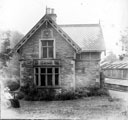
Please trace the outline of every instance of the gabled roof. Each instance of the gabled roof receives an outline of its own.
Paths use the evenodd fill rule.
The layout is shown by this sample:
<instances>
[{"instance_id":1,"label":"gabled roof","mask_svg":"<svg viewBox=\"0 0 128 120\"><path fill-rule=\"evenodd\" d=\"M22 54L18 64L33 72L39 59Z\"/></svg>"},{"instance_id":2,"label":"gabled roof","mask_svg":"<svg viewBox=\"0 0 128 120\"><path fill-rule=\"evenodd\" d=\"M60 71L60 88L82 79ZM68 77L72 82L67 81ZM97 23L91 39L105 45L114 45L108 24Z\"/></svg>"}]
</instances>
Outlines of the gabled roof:
<instances>
[{"instance_id":1,"label":"gabled roof","mask_svg":"<svg viewBox=\"0 0 128 120\"><path fill-rule=\"evenodd\" d=\"M43 18L41 18L39 22L26 34L20 42L16 45L12 51L13 52L18 51L26 42L45 22L47 22L64 38L76 51L78 53L82 51L103 51L105 50L105 46L102 33L101 28L99 24L83 24L67 25L57 25L51 17L47 14L45 14Z\"/></svg>"},{"instance_id":2,"label":"gabled roof","mask_svg":"<svg viewBox=\"0 0 128 120\"><path fill-rule=\"evenodd\" d=\"M101 24L72 24L70 25L60 25L60 26L72 39L74 41L79 45L83 52L84 51L104 51L105 49L105 44L103 38L102 31L100 25Z\"/></svg>"},{"instance_id":3,"label":"gabled roof","mask_svg":"<svg viewBox=\"0 0 128 120\"><path fill-rule=\"evenodd\" d=\"M18 51L26 42L41 26L46 22L47 22L54 28L55 28L56 31L70 44L76 51L76 52L80 52L81 50L81 49L67 34L54 22L55 21L50 18L48 14L44 14L46 15L42 18L40 20L30 31L26 34L23 38L14 48L11 52L13 53L14 52Z\"/></svg>"}]
</instances>

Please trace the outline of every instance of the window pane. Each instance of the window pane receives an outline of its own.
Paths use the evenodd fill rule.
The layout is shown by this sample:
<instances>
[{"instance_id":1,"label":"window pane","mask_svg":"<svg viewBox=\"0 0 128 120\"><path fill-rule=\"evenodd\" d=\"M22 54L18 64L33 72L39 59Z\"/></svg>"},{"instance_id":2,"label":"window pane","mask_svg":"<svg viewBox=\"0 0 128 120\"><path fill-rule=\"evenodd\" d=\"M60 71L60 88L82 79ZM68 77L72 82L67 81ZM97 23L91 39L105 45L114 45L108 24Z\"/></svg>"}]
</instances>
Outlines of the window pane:
<instances>
[{"instance_id":1,"label":"window pane","mask_svg":"<svg viewBox=\"0 0 128 120\"><path fill-rule=\"evenodd\" d=\"M112 70L112 77L115 78L116 76L116 70Z\"/></svg>"},{"instance_id":2,"label":"window pane","mask_svg":"<svg viewBox=\"0 0 128 120\"><path fill-rule=\"evenodd\" d=\"M52 86L52 75L47 75L47 82L48 86Z\"/></svg>"},{"instance_id":3,"label":"window pane","mask_svg":"<svg viewBox=\"0 0 128 120\"><path fill-rule=\"evenodd\" d=\"M55 73L59 73L59 68L55 68Z\"/></svg>"},{"instance_id":4,"label":"window pane","mask_svg":"<svg viewBox=\"0 0 128 120\"><path fill-rule=\"evenodd\" d=\"M47 46L47 41L42 41L42 46Z\"/></svg>"},{"instance_id":5,"label":"window pane","mask_svg":"<svg viewBox=\"0 0 128 120\"><path fill-rule=\"evenodd\" d=\"M87 60L91 59L90 58L90 53L88 52L84 53L81 53L81 59L84 60L86 59Z\"/></svg>"},{"instance_id":6,"label":"window pane","mask_svg":"<svg viewBox=\"0 0 128 120\"><path fill-rule=\"evenodd\" d=\"M48 41L48 46L53 46L53 41Z\"/></svg>"},{"instance_id":7,"label":"window pane","mask_svg":"<svg viewBox=\"0 0 128 120\"><path fill-rule=\"evenodd\" d=\"M47 58L47 48L45 47L43 47L43 58Z\"/></svg>"},{"instance_id":8,"label":"window pane","mask_svg":"<svg viewBox=\"0 0 128 120\"><path fill-rule=\"evenodd\" d=\"M53 47L49 47L49 57L52 58L53 58Z\"/></svg>"},{"instance_id":9,"label":"window pane","mask_svg":"<svg viewBox=\"0 0 128 120\"><path fill-rule=\"evenodd\" d=\"M36 85L39 85L38 80L38 75L35 75L35 79Z\"/></svg>"},{"instance_id":10,"label":"window pane","mask_svg":"<svg viewBox=\"0 0 128 120\"><path fill-rule=\"evenodd\" d=\"M59 75L55 75L55 85L59 85Z\"/></svg>"},{"instance_id":11,"label":"window pane","mask_svg":"<svg viewBox=\"0 0 128 120\"><path fill-rule=\"evenodd\" d=\"M46 85L45 82L45 75L41 75L40 77L41 81L41 86L45 86Z\"/></svg>"},{"instance_id":12,"label":"window pane","mask_svg":"<svg viewBox=\"0 0 128 120\"><path fill-rule=\"evenodd\" d=\"M127 78L127 70L123 70L123 78Z\"/></svg>"},{"instance_id":13,"label":"window pane","mask_svg":"<svg viewBox=\"0 0 128 120\"><path fill-rule=\"evenodd\" d=\"M52 73L52 68L47 68L47 73Z\"/></svg>"},{"instance_id":14,"label":"window pane","mask_svg":"<svg viewBox=\"0 0 128 120\"><path fill-rule=\"evenodd\" d=\"M35 73L38 73L38 68L35 68Z\"/></svg>"},{"instance_id":15,"label":"window pane","mask_svg":"<svg viewBox=\"0 0 128 120\"><path fill-rule=\"evenodd\" d=\"M46 68L41 68L41 73L46 73Z\"/></svg>"}]
</instances>

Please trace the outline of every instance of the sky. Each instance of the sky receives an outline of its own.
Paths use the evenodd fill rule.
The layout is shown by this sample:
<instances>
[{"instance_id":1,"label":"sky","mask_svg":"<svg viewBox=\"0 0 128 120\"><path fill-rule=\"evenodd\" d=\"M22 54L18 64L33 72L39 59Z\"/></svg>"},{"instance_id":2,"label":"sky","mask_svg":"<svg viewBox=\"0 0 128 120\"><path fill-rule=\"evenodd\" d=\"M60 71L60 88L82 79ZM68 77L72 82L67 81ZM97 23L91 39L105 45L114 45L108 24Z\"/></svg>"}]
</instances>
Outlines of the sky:
<instances>
[{"instance_id":1,"label":"sky","mask_svg":"<svg viewBox=\"0 0 128 120\"><path fill-rule=\"evenodd\" d=\"M45 13L46 7L54 8L57 15L57 24L92 24L99 23L99 20L103 31L103 33L104 38L106 45L106 49L114 51L116 54L118 51L117 46L115 46L115 43L119 40L122 33L128 26L128 0L0 0L0 30L16 30L24 34L25 34L43 17Z\"/></svg>"}]
</instances>

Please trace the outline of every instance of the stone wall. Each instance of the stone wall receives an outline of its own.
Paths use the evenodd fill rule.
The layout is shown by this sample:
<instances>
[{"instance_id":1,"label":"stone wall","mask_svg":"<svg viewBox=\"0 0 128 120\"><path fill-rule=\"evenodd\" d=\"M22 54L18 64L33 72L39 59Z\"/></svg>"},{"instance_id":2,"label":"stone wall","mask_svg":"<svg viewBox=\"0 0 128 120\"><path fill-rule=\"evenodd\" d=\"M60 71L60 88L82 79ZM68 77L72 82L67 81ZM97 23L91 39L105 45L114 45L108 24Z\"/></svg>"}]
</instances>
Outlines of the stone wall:
<instances>
[{"instance_id":1,"label":"stone wall","mask_svg":"<svg viewBox=\"0 0 128 120\"><path fill-rule=\"evenodd\" d=\"M94 85L96 80L99 73L98 71L99 67L100 56L100 52L92 52L90 57L90 53L89 52L85 52L79 55L76 55L77 60L74 60L76 52L73 48L51 25L48 25L48 27L52 32L53 36L54 37L50 38L55 40L55 49L56 59L60 59L61 60L60 75L60 86L65 89L75 88L79 87L83 87L87 86ZM36 32L22 47L19 52L21 60L20 63L20 69L21 81L21 85L23 85L27 83L31 84L34 83L34 69L33 65L27 65L26 63L29 62L31 64L33 59L39 59L39 40L45 38L42 38L42 31L46 28L44 25L36 31Z\"/></svg>"},{"instance_id":2,"label":"stone wall","mask_svg":"<svg viewBox=\"0 0 128 120\"><path fill-rule=\"evenodd\" d=\"M94 54L95 53L91 54L91 58L89 55L91 53L86 52L88 53L82 53L81 57L78 57L80 58L76 60L76 66L75 64L76 74L76 87L87 87L91 85L95 85L96 81L96 79L99 79L99 70L100 66L99 65L100 57L100 53L97 53L97 52Z\"/></svg>"},{"instance_id":3,"label":"stone wall","mask_svg":"<svg viewBox=\"0 0 128 120\"><path fill-rule=\"evenodd\" d=\"M27 84L32 85L34 82L34 71L32 63L31 65L28 65L28 62L33 62L29 60L23 60L21 61L20 62L20 80L21 78L20 83L21 86L26 86Z\"/></svg>"},{"instance_id":4,"label":"stone wall","mask_svg":"<svg viewBox=\"0 0 128 120\"><path fill-rule=\"evenodd\" d=\"M74 85L73 86L74 77L73 60L75 52L75 51L69 43L67 43L63 37L53 28L49 25L48 28L50 28L52 30L53 34L53 38L50 39L55 39L55 45L56 59L60 59L61 60L60 75L60 83L62 88L66 88L67 89L73 87ZM33 83L34 79L34 74L33 67L27 66L26 67L25 63L27 59L33 60L34 59L38 59L39 57L39 39L42 39L42 30L46 29L45 28L45 26L42 26L28 41L24 44L20 50L19 54L21 55L21 59L23 59L20 61L21 71L21 82L22 84L27 82L31 83L29 82Z\"/></svg>"}]
</instances>

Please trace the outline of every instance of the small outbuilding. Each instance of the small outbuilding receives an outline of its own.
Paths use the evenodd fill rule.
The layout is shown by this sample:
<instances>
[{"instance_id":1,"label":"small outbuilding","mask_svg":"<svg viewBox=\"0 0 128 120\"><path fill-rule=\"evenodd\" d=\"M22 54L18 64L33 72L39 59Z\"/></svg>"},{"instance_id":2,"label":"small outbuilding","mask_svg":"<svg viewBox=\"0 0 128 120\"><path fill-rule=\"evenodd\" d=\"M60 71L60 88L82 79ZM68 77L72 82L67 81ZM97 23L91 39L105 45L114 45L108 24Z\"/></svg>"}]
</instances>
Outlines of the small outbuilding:
<instances>
[{"instance_id":1,"label":"small outbuilding","mask_svg":"<svg viewBox=\"0 0 128 120\"><path fill-rule=\"evenodd\" d=\"M110 78L122 80L128 80L128 60L123 60L125 61L117 61L110 63L108 62L107 64L107 62L101 65L102 69L104 69L104 73L106 78Z\"/></svg>"}]
</instances>

